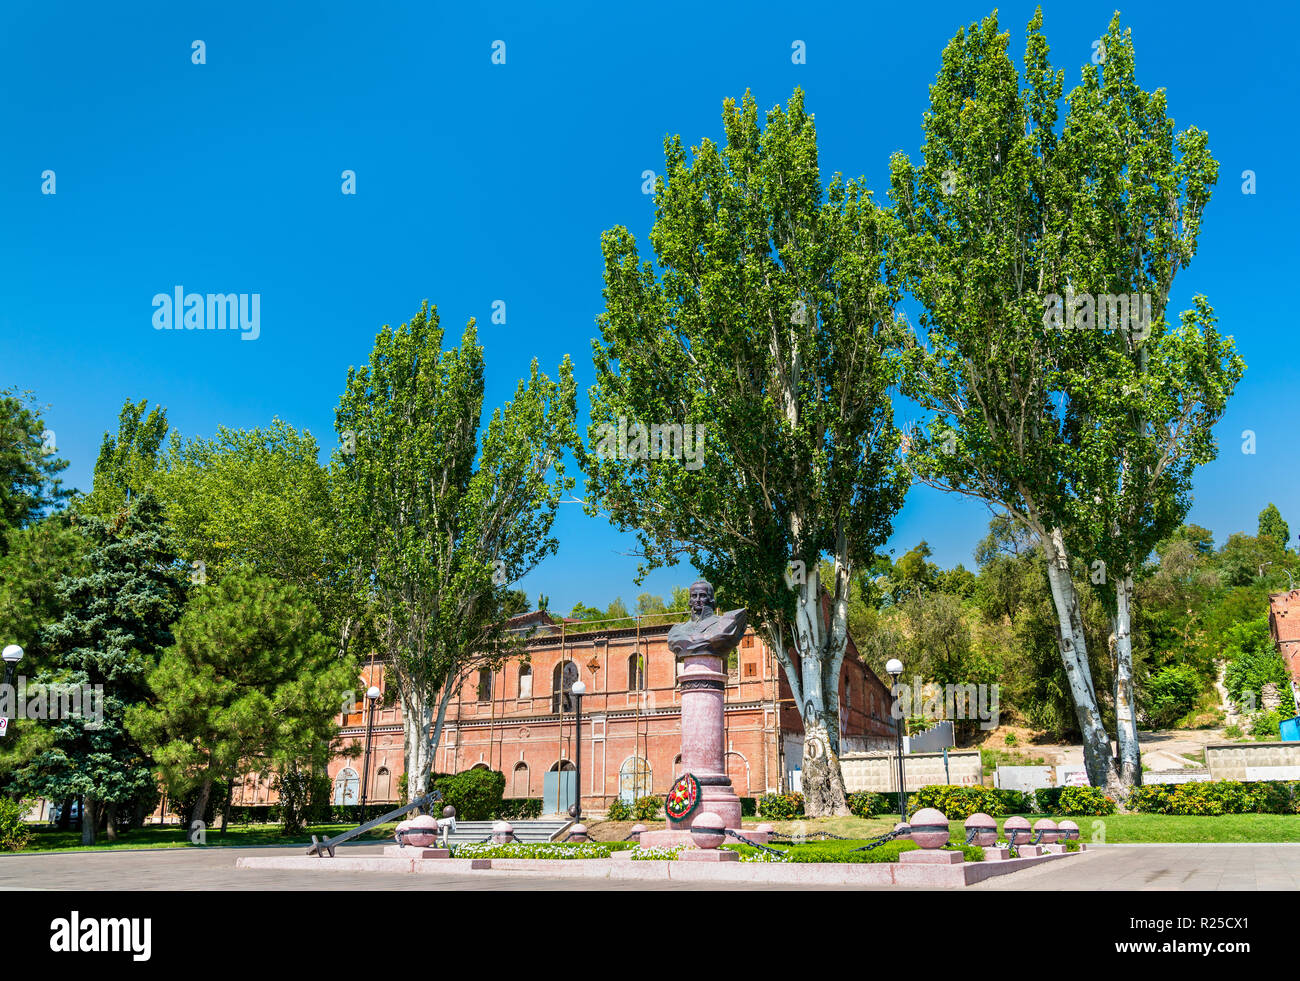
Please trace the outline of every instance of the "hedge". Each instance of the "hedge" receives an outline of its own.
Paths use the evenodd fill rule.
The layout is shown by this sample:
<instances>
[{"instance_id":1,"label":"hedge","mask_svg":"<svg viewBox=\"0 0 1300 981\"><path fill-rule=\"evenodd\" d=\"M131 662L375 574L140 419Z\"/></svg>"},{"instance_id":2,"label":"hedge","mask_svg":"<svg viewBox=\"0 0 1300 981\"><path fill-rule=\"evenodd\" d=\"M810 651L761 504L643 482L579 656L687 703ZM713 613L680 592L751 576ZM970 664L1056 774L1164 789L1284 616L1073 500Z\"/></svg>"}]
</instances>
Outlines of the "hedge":
<instances>
[{"instance_id":1,"label":"hedge","mask_svg":"<svg viewBox=\"0 0 1300 981\"><path fill-rule=\"evenodd\" d=\"M994 817L1006 814L1003 795L997 789L980 786L946 785L928 785L912 793L909 814L926 807L938 809L951 820L964 820L978 811Z\"/></svg>"},{"instance_id":2,"label":"hedge","mask_svg":"<svg viewBox=\"0 0 1300 981\"><path fill-rule=\"evenodd\" d=\"M495 817L500 820L525 820L539 817L542 812L543 802L541 798L505 798L497 810Z\"/></svg>"},{"instance_id":3,"label":"hedge","mask_svg":"<svg viewBox=\"0 0 1300 981\"><path fill-rule=\"evenodd\" d=\"M1230 780L1209 782L1190 782L1178 784L1158 784L1136 787L1129 793L1128 809L1140 813L1183 815L1214 815L1250 813L1285 814L1300 814L1300 781L1264 781L1244 783Z\"/></svg>"},{"instance_id":4,"label":"hedge","mask_svg":"<svg viewBox=\"0 0 1300 981\"><path fill-rule=\"evenodd\" d=\"M804 812L804 796L800 793L766 793L757 802L757 815L765 818L779 820L788 820L802 816Z\"/></svg>"}]
</instances>

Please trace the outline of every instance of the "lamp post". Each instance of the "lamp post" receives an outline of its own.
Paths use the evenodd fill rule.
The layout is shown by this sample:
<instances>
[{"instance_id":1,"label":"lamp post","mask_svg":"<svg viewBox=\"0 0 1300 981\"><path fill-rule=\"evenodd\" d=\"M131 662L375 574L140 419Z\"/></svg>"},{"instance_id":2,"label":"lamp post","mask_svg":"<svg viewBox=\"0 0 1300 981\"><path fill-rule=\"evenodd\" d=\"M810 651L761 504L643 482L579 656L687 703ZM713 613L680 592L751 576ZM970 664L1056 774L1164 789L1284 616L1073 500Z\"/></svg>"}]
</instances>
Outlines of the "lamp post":
<instances>
[{"instance_id":1,"label":"lamp post","mask_svg":"<svg viewBox=\"0 0 1300 981\"><path fill-rule=\"evenodd\" d=\"M575 776L575 802L571 810L574 820L580 822L581 818L581 748L582 744L581 729L581 700L586 691L586 685L579 680L572 685L571 692L575 699L575 741L576 745L575 758L576 771Z\"/></svg>"},{"instance_id":2,"label":"lamp post","mask_svg":"<svg viewBox=\"0 0 1300 981\"><path fill-rule=\"evenodd\" d=\"M903 753L903 732L904 716L898 689L898 680L904 669L902 663L897 659L890 659L886 665L885 670L891 677L893 681L893 693L895 697L895 717L897 737L898 769L898 803L901 822L908 821L907 813Z\"/></svg>"},{"instance_id":3,"label":"lamp post","mask_svg":"<svg viewBox=\"0 0 1300 981\"><path fill-rule=\"evenodd\" d=\"M6 689L10 686L16 666L22 659L24 655L23 649L14 643L5 647L2 655L5 666L3 684ZM8 720L5 716L0 716L0 737L4 736L7 730Z\"/></svg>"},{"instance_id":4,"label":"lamp post","mask_svg":"<svg viewBox=\"0 0 1300 981\"><path fill-rule=\"evenodd\" d=\"M368 778L370 770L371 741L373 725L373 714L375 705L381 694L380 688L372 685L366 692L366 696L368 704L368 715L365 752L363 769L361 795L361 822L365 823L365 814L364 809L367 802Z\"/></svg>"}]
</instances>

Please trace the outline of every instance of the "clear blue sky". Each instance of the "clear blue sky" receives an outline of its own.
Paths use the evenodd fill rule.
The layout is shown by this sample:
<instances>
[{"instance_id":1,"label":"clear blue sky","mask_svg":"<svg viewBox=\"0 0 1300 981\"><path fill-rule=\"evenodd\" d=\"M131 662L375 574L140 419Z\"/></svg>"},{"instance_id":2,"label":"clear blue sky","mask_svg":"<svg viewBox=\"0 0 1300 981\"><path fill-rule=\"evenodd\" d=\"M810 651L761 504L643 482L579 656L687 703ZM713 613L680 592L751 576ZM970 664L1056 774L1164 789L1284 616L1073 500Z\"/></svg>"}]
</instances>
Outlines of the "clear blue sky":
<instances>
[{"instance_id":1,"label":"clear blue sky","mask_svg":"<svg viewBox=\"0 0 1300 981\"><path fill-rule=\"evenodd\" d=\"M377 329L406 320L428 297L453 336L475 315L487 350L489 408L507 398L534 355L551 372L566 352L575 358L582 394L591 383L590 342L600 305L600 231L625 223L644 245L653 210L640 174L661 168L664 135L719 138L721 101L751 88L763 109L786 100L798 84L817 118L823 174L864 175L882 199L891 151L918 151L921 119L944 42L994 4L491 4L483 13L443 4L223 3L64 4L8 1L0 17L0 384L36 390L75 485L87 489L99 442L126 397L161 403L183 435L210 435L219 424L252 428L279 416L334 447L333 412L348 366L365 362ZM1297 244L1295 8L1197 3L1124 4L1144 87L1165 86L1176 125L1205 128L1222 169L1196 261L1176 281L1175 310L1204 291L1250 367L1218 431L1222 456L1199 474L1191 517L1217 534L1255 529L1257 513L1271 500L1300 532L1295 433L1297 367L1290 323ZM553 610L635 599L633 539L567 505L557 526L562 551L522 585L551 595ZM988 519L983 507L916 487L894 526L897 555L925 537L941 563L966 562ZM252 343L232 333L153 330L151 297L180 285L193 292L261 293L261 337ZM1115 3L1047 2L1045 32L1070 88L1108 22ZM1018 60L1032 3L1002 3L999 16ZM686 569L652 575L644 588L664 595L693 575ZM341 194L341 171L356 171L357 195ZM1241 453L1241 430L1257 432L1257 454ZM507 301L507 324L489 323L495 299ZM1240 173L1256 171L1257 194L1242 195ZM793 40L807 42L807 64L791 64ZM56 171L56 195L40 193L44 170ZM206 65L191 64L193 40L206 42ZM493 41L506 41L506 65L491 64Z\"/></svg>"}]
</instances>

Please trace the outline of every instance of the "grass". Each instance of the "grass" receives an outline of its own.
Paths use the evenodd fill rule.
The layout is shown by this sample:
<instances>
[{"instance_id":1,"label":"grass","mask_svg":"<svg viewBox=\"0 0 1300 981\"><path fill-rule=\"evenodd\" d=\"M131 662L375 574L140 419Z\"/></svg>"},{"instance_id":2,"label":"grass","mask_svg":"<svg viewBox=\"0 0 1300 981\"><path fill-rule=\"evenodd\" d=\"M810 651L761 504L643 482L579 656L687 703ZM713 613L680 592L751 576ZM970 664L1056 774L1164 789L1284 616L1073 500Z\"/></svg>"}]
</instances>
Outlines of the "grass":
<instances>
[{"instance_id":1,"label":"grass","mask_svg":"<svg viewBox=\"0 0 1300 981\"><path fill-rule=\"evenodd\" d=\"M309 827L299 835L283 837L280 825L231 825L225 833L210 829L206 836L206 847L242 847L260 845L282 846L309 845L313 834L324 840L357 827L351 824L330 824ZM178 825L155 825L132 830L119 835L117 842L108 842L100 834L98 842L89 848L95 850L129 850L163 848L199 847L190 844L190 830ZM34 827L32 837L21 853L79 851L88 849L81 844L81 833L75 830L63 831ZM396 823L390 823L376 828L354 840L361 841L391 840Z\"/></svg>"}]
</instances>

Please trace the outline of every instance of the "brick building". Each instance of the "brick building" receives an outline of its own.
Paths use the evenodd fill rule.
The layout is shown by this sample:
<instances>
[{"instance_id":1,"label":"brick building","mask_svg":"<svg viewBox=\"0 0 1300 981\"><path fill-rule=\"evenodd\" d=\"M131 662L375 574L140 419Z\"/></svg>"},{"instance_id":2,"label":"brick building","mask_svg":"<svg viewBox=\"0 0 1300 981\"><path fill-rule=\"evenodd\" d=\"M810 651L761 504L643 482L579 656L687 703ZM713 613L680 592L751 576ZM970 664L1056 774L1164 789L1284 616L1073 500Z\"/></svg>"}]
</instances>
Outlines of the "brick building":
<instances>
[{"instance_id":1,"label":"brick building","mask_svg":"<svg viewBox=\"0 0 1300 981\"><path fill-rule=\"evenodd\" d=\"M506 797L543 797L545 812L563 811L569 805L577 752L573 684L582 680L581 787L584 810L602 812L614 798L665 794L680 770L680 693L677 686L677 661L665 643L669 627L684 614L594 624L555 620L545 612L517 616L511 624L525 639L525 654L510 660L498 672L473 672L449 706L433 766L436 772L455 773L479 766L501 771L506 777ZM728 663L725 722L728 771L738 796L757 796L768 791L798 789L802 750L802 720L777 659L751 627ZM851 639L840 675L841 753L893 748L896 737L889 690L861 660ZM404 758L400 707L375 710L367 800L373 802L398 801ZM330 766L335 802L359 802L362 756L336 758ZM341 737L364 750L365 720L360 703L339 718ZM265 781L249 776L235 792L235 803L266 803L274 798ZM362 670L360 692L373 683L384 688L383 665L374 661Z\"/></svg>"},{"instance_id":2,"label":"brick building","mask_svg":"<svg viewBox=\"0 0 1300 981\"><path fill-rule=\"evenodd\" d=\"M1271 635L1289 669L1294 683L1300 683L1300 589L1294 589L1284 592L1270 595L1269 625Z\"/></svg>"}]
</instances>

